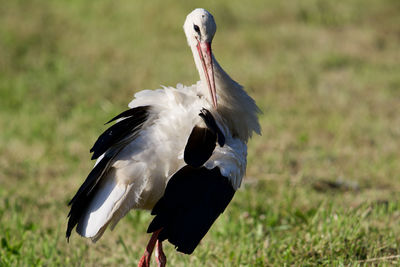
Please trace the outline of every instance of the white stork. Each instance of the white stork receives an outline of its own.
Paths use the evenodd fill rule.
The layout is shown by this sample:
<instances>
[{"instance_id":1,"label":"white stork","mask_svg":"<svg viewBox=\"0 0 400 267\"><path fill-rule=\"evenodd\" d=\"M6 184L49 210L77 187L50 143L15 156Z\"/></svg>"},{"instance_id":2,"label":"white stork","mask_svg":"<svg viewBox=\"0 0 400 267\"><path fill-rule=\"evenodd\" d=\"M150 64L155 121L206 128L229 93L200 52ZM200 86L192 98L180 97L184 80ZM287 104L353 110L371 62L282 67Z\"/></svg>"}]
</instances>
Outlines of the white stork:
<instances>
[{"instance_id":1,"label":"white stork","mask_svg":"<svg viewBox=\"0 0 400 267\"><path fill-rule=\"evenodd\" d=\"M254 101L219 65L211 51L211 43L216 31L216 25L213 17L208 11L199 8L191 12L187 17L183 27L201 80L188 88L179 84L176 89L169 87L156 90L145 90L137 93L129 105L130 109L109 120L117 122L106 130L97 140L91 150L93 159L97 159L95 166L70 202L71 207L66 234L68 240L74 227L79 234L95 242L101 237L108 226L112 229L124 215L132 209L140 209L151 210L151 214L155 215L146 232L153 234L138 266L149 266L151 254L155 246L158 265L165 266L166 258L162 250L162 241L167 240L175 246L178 251L188 254L192 253L219 215L223 212L241 183L246 168L247 142L254 132L260 135L260 126L257 117L259 110Z\"/></svg>"}]
</instances>

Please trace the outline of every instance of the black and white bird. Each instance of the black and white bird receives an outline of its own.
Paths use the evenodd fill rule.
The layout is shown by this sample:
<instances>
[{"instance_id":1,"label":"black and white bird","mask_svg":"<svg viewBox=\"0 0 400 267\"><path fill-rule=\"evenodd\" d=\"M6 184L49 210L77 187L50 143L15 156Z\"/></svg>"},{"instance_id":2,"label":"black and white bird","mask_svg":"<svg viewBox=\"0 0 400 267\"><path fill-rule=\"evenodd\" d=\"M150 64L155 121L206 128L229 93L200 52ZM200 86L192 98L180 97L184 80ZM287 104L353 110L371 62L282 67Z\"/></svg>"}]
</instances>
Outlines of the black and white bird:
<instances>
[{"instance_id":1,"label":"black and white bird","mask_svg":"<svg viewBox=\"0 0 400 267\"><path fill-rule=\"evenodd\" d=\"M155 246L158 265L165 266L166 258L162 250L162 241L167 240L175 246L178 251L191 254L217 218L225 209L240 186L246 169L247 143L253 132L260 134L260 126L258 120L259 110L254 100L224 71L216 60L211 50L211 45L216 29L214 18L208 11L199 8L191 12L187 17L183 27L201 80L191 86L184 86L178 83L177 88L167 87L156 90L146 90L136 93L127 110L110 120L110 122L117 121L99 137L90 151L93 152L92 159L97 159L95 166L70 202L71 206L66 234L68 240L74 227L79 234L95 242L100 239L107 227L114 228L118 221L132 209L151 210L151 214L155 215L147 230L152 236L138 266L149 266L151 254Z\"/></svg>"}]
</instances>

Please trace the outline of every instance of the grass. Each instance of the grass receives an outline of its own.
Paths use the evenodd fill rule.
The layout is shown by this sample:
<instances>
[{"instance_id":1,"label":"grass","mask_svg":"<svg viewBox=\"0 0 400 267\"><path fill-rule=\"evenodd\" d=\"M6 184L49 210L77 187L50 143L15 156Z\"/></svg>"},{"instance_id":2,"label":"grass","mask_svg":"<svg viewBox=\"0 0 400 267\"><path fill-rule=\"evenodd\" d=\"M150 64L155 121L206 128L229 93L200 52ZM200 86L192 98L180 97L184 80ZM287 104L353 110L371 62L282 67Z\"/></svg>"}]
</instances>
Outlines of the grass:
<instances>
[{"instance_id":1,"label":"grass","mask_svg":"<svg viewBox=\"0 0 400 267\"><path fill-rule=\"evenodd\" d=\"M346 1L308 0L299 2L274 0L250 2L206 0L202 5L214 14L218 27L213 49L219 61L232 76L244 85L263 111L261 119L263 135L254 137L249 144L248 167L245 183L191 257L176 253L171 245L165 245L170 266L254 266L314 265L355 266L367 264L388 265L400 263L400 163L400 31L399 2L395 0L352 0ZM136 264L149 237L145 232L151 217L148 213L134 211L121 221L113 232L107 231L102 240L94 245L74 234L68 245L64 237L68 209L66 205L91 168L88 150L105 127L103 123L125 108L135 92L147 88L159 88L159 85L193 84L198 78L181 28L186 14L199 5L192 2L103 0L93 2L73 1L18 0L12 1L1 0L0 14L0 266L116 266Z\"/></svg>"}]
</instances>

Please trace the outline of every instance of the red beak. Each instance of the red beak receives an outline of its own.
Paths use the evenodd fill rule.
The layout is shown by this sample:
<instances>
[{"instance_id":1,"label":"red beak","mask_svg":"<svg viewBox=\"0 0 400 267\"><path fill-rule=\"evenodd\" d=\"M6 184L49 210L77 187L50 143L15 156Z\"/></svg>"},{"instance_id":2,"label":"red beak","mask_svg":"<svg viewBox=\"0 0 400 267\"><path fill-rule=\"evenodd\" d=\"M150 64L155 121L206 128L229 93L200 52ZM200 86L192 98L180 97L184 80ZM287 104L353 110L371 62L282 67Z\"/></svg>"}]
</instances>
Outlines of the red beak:
<instances>
[{"instance_id":1,"label":"red beak","mask_svg":"<svg viewBox=\"0 0 400 267\"><path fill-rule=\"evenodd\" d=\"M212 43L206 42L198 42L197 47L198 52L203 66L204 73L206 77L207 84L211 95L213 105L216 110L217 107L217 101L215 85L214 73L212 61L211 44Z\"/></svg>"}]
</instances>

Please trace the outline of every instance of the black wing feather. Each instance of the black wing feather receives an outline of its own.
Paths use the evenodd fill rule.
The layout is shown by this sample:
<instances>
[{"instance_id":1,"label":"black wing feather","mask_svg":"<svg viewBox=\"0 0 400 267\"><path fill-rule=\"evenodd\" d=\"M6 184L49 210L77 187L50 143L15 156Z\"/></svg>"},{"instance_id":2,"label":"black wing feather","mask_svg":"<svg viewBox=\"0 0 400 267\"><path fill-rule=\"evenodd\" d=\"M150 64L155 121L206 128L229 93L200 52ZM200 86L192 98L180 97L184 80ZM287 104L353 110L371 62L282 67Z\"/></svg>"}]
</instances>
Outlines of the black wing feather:
<instances>
[{"instance_id":1,"label":"black wing feather","mask_svg":"<svg viewBox=\"0 0 400 267\"><path fill-rule=\"evenodd\" d=\"M204 128L197 126L194 127L188 139L184 152L184 159L187 164L193 167L199 168L210 158L215 148L217 140L218 144L222 147L225 142L225 138L222 132L217 125L215 120L211 113L207 110L203 108L199 115L204 121L207 127L208 128Z\"/></svg>"},{"instance_id":2,"label":"black wing feather","mask_svg":"<svg viewBox=\"0 0 400 267\"><path fill-rule=\"evenodd\" d=\"M190 135L184 151L184 158L185 162L189 165L197 168L201 166L209 159L212 154L214 150L216 145L217 137L215 133L207 128L203 128L195 126L192 131Z\"/></svg>"},{"instance_id":3,"label":"black wing feather","mask_svg":"<svg viewBox=\"0 0 400 267\"><path fill-rule=\"evenodd\" d=\"M90 150L93 154L91 160L96 159L106 151L112 146L125 139L126 137L134 135L140 127L147 119L148 115L149 106L141 106L123 112L112 119L108 123L117 119L121 118L125 118L107 129L104 133L101 134L93 146Z\"/></svg>"},{"instance_id":4,"label":"black wing feather","mask_svg":"<svg viewBox=\"0 0 400 267\"><path fill-rule=\"evenodd\" d=\"M222 147L224 146L225 142L225 136L217 125L215 120L211 113L206 109L204 107L199 115L201 117L202 117L208 128L216 134L218 138L218 144Z\"/></svg>"},{"instance_id":5,"label":"black wing feather","mask_svg":"<svg viewBox=\"0 0 400 267\"><path fill-rule=\"evenodd\" d=\"M111 122L121 118L125 118L129 117L136 116L146 115L147 109L150 107L148 106L139 106L141 107L132 108L125 111L119 114L110 120L106 123L104 124L107 124Z\"/></svg>"},{"instance_id":6,"label":"black wing feather","mask_svg":"<svg viewBox=\"0 0 400 267\"><path fill-rule=\"evenodd\" d=\"M81 186L75 195L67 205L71 205L71 209L68 215L69 219L67 228L66 237L69 238L71 234L72 229L76 226L79 220L86 211L86 208L94 194L93 195L93 191L96 186L99 182L105 171L109 162L112 158L106 155L101 160L92 170L87 177L85 181Z\"/></svg>"},{"instance_id":7,"label":"black wing feather","mask_svg":"<svg viewBox=\"0 0 400 267\"><path fill-rule=\"evenodd\" d=\"M169 181L166 188L164 196L157 202L152 211L152 215L157 215L150 224L147 231L149 233L162 229L158 236L159 241L167 239L174 245L178 251L188 254L191 254L208 231L216 219L225 209L233 197L235 191L227 178L222 176L218 167L209 170L204 167L197 169L187 165L177 172Z\"/></svg>"},{"instance_id":8,"label":"black wing feather","mask_svg":"<svg viewBox=\"0 0 400 267\"><path fill-rule=\"evenodd\" d=\"M148 117L149 106L141 106L122 112L107 123L121 118L125 118L107 129L98 139L90 151L94 153L92 159L96 159L105 152L104 156L92 170L89 174L86 179L68 205L71 205L71 209L68 215L69 219L66 234L68 240L74 227L78 224L80 219L86 212L87 208L99 187L102 178L109 168L109 164L122 147L117 146L129 136L135 139L136 134Z\"/></svg>"}]
</instances>

